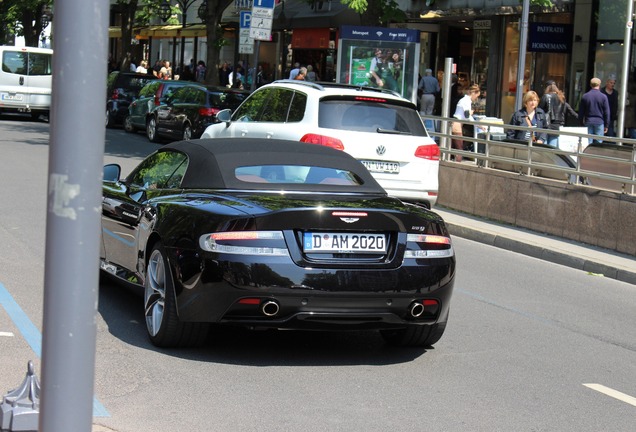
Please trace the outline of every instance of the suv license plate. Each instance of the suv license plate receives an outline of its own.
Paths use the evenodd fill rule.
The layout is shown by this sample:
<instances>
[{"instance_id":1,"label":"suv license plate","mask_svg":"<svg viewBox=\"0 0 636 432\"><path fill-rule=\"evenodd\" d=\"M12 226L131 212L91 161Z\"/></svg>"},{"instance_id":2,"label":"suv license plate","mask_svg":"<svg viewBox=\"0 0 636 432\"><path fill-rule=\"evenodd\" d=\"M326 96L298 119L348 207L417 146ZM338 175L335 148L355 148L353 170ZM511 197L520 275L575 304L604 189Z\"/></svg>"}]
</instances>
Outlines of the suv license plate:
<instances>
[{"instance_id":1,"label":"suv license plate","mask_svg":"<svg viewBox=\"0 0 636 432\"><path fill-rule=\"evenodd\" d=\"M371 172L382 173L393 173L397 174L400 170L400 164L397 162L375 161L365 160L361 160L362 164Z\"/></svg>"},{"instance_id":2,"label":"suv license plate","mask_svg":"<svg viewBox=\"0 0 636 432\"><path fill-rule=\"evenodd\" d=\"M4 93L1 95L1 99L3 100L18 101L22 101L23 99L23 95L21 94L12 94Z\"/></svg>"},{"instance_id":3,"label":"suv license plate","mask_svg":"<svg viewBox=\"0 0 636 432\"><path fill-rule=\"evenodd\" d=\"M305 232L303 235L303 251L309 253L385 253L387 249L385 234L347 233L319 233Z\"/></svg>"}]
</instances>

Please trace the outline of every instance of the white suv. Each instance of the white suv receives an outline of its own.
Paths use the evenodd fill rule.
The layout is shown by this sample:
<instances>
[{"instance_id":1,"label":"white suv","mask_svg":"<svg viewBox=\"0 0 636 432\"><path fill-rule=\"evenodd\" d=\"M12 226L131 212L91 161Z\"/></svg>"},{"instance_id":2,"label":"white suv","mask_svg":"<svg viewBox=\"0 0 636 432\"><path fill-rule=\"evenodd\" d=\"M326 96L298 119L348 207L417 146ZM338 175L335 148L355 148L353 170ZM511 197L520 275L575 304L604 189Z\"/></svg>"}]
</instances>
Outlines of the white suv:
<instances>
[{"instance_id":1,"label":"white suv","mask_svg":"<svg viewBox=\"0 0 636 432\"><path fill-rule=\"evenodd\" d=\"M200 138L243 137L272 138L294 140L333 147L347 152L363 163L388 194L406 201L415 202L431 207L435 204L438 190L439 148L435 141L429 136L414 104L395 93L372 88L330 83L319 83L296 80L280 80L259 88L242 103L233 114L227 109L216 114L220 123L210 125Z\"/></svg>"}]
</instances>

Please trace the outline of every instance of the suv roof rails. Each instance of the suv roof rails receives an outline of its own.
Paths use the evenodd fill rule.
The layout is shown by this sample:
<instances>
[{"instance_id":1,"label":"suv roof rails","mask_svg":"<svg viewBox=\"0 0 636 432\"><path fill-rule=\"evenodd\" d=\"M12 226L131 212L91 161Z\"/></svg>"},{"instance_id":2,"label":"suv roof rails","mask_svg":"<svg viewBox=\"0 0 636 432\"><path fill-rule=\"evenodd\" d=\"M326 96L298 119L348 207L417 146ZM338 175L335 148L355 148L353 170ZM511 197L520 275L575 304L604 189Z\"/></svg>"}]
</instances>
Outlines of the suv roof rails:
<instances>
[{"instance_id":1,"label":"suv roof rails","mask_svg":"<svg viewBox=\"0 0 636 432\"><path fill-rule=\"evenodd\" d=\"M397 92L393 90L379 88L375 87L340 83L330 82L311 82L313 81L298 80L282 79L274 81L274 83L291 83L295 84L302 85L314 88L318 90L324 91L326 87L334 88L353 89L360 91L371 91L380 93L384 93L399 97L404 97Z\"/></svg>"}]
</instances>

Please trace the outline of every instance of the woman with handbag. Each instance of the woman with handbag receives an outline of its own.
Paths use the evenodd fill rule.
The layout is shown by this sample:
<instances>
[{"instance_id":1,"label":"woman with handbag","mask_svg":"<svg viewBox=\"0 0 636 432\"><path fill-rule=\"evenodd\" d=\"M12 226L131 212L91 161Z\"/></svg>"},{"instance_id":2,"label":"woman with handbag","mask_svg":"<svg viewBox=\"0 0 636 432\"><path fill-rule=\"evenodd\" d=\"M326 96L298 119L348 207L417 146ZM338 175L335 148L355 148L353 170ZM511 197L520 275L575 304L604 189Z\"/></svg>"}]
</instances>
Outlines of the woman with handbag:
<instances>
[{"instance_id":1,"label":"woman with handbag","mask_svg":"<svg viewBox=\"0 0 636 432\"><path fill-rule=\"evenodd\" d=\"M539 99L537 93L531 90L525 93L522 101L523 107L512 115L510 125L523 126L540 129L547 129L548 123L546 114L542 109L538 107ZM532 142L540 144L547 142L547 133L542 131L516 130L507 130L506 134L508 139L523 140L527 142L532 138Z\"/></svg>"},{"instance_id":2,"label":"woman with handbag","mask_svg":"<svg viewBox=\"0 0 636 432\"><path fill-rule=\"evenodd\" d=\"M540 101L539 106L547 115L549 129L558 131L561 127L565 125L567 115L573 116L574 118L578 119L578 113L566 102L564 93L552 82L546 87L545 92ZM554 147L558 147L559 134L548 134L546 143Z\"/></svg>"}]
</instances>

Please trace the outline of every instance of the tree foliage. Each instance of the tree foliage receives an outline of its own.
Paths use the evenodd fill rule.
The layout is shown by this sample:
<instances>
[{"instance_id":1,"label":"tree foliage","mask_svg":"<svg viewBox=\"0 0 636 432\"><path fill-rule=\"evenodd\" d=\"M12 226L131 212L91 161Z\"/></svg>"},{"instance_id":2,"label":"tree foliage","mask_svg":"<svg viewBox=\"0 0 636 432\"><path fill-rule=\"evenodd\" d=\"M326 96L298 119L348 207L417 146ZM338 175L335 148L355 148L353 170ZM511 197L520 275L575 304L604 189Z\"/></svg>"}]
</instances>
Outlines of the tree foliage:
<instances>
[{"instance_id":1,"label":"tree foliage","mask_svg":"<svg viewBox=\"0 0 636 432\"><path fill-rule=\"evenodd\" d=\"M4 44L13 44L13 36L23 36L25 40L25 45L30 46L37 47L43 31L42 18L45 7L52 7L53 0L0 0L0 42Z\"/></svg>"}]
</instances>

